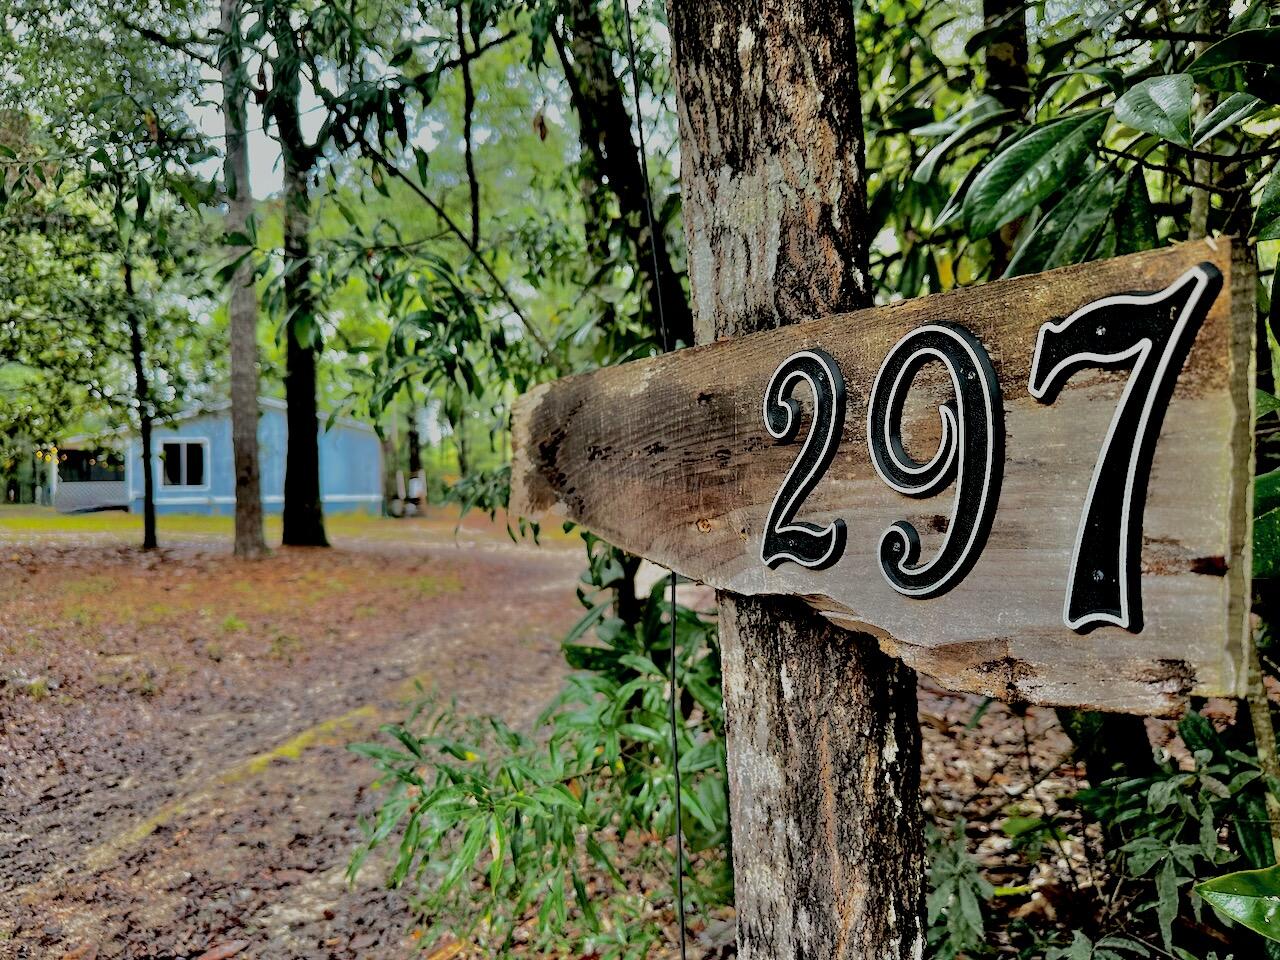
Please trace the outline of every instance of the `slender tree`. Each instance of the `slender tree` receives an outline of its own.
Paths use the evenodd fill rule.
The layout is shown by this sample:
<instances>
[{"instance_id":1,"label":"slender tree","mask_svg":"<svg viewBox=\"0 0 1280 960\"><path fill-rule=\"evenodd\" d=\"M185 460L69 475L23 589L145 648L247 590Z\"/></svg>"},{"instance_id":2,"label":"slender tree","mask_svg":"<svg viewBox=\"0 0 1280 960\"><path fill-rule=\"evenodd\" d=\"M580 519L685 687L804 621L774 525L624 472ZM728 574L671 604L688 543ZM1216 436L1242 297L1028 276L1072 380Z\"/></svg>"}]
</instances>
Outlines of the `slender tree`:
<instances>
[{"instance_id":1,"label":"slender tree","mask_svg":"<svg viewBox=\"0 0 1280 960\"><path fill-rule=\"evenodd\" d=\"M284 485L283 544L293 546L327 546L320 490L317 387L317 360L321 339L312 280L313 265L310 240L311 210L308 180L322 152L318 144L309 143L303 133L300 101L302 93L303 51L286 2L263 8L275 52L270 58L272 85L265 99L281 151L284 214L283 269L286 351L285 389L287 404L288 443Z\"/></svg>"},{"instance_id":2,"label":"slender tree","mask_svg":"<svg viewBox=\"0 0 1280 960\"><path fill-rule=\"evenodd\" d=\"M135 384L135 399L139 421L143 483L143 520L144 534L142 548L146 550L157 548L154 463L152 443L154 412L144 350L144 338L136 296L133 261L127 249L121 265L125 297L124 306L128 329L129 351Z\"/></svg>"},{"instance_id":3,"label":"slender tree","mask_svg":"<svg viewBox=\"0 0 1280 960\"><path fill-rule=\"evenodd\" d=\"M881 652L873 638L842 632L797 601L720 594L719 603L739 952L747 960L812 957L906 960L923 954L923 826L919 792L920 743L914 672ZM679 102L684 209L698 341L706 342L865 306L871 302L862 125L852 4L838 0L668 0Z\"/></svg>"},{"instance_id":4,"label":"slender tree","mask_svg":"<svg viewBox=\"0 0 1280 960\"><path fill-rule=\"evenodd\" d=\"M651 208L641 156L634 138L623 85L615 70L613 48L606 38L595 0L567 0L563 7L564 29L553 30L552 38L568 84L571 103L579 122L581 142L600 183L607 183L618 202L622 228L635 254L647 314L667 350L693 343L693 316L672 260L656 211ZM658 317L666 317L660 330Z\"/></svg>"},{"instance_id":5,"label":"slender tree","mask_svg":"<svg viewBox=\"0 0 1280 960\"><path fill-rule=\"evenodd\" d=\"M250 245L237 243L231 254L240 261L230 280L229 306L232 440L236 482L234 551L237 556L252 559L265 554L258 440L258 384L257 305ZM222 84L225 137L224 177L227 193L227 234L248 236L253 208L245 127L247 89L241 59L239 0L221 0L220 28L222 36L219 60Z\"/></svg>"}]
</instances>

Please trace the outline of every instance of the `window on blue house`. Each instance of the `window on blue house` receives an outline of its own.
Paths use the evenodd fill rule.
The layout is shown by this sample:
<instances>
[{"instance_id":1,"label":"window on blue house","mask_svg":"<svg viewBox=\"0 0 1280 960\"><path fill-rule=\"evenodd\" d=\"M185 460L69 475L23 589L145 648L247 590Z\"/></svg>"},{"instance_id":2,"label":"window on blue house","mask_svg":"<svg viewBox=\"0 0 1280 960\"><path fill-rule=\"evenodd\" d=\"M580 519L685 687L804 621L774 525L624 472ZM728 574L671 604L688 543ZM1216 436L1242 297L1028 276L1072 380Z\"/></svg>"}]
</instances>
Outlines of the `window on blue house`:
<instances>
[{"instance_id":1,"label":"window on blue house","mask_svg":"<svg viewBox=\"0 0 1280 960\"><path fill-rule=\"evenodd\" d=\"M164 486L203 486L205 482L205 450L204 441L170 441L162 444L162 481Z\"/></svg>"}]
</instances>

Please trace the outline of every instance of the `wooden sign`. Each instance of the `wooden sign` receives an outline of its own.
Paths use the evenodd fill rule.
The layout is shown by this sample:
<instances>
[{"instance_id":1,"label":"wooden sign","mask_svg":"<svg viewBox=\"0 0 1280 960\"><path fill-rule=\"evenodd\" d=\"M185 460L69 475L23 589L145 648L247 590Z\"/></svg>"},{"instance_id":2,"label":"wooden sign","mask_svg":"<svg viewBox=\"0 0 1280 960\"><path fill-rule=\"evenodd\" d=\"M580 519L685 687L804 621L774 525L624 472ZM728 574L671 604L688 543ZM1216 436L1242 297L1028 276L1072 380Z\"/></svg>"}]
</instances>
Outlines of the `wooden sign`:
<instances>
[{"instance_id":1,"label":"wooden sign","mask_svg":"<svg viewBox=\"0 0 1280 960\"><path fill-rule=\"evenodd\" d=\"M1223 240L1194 243L822 319L576 376L535 389L516 404L512 512L574 520L614 543L689 577L737 593L800 596L839 625L874 635L884 649L953 688L1021 701L1148 713L1175 712L1189 694L1242 696L1249 609L1254 275Z\"/></svg>"}]
</instances>

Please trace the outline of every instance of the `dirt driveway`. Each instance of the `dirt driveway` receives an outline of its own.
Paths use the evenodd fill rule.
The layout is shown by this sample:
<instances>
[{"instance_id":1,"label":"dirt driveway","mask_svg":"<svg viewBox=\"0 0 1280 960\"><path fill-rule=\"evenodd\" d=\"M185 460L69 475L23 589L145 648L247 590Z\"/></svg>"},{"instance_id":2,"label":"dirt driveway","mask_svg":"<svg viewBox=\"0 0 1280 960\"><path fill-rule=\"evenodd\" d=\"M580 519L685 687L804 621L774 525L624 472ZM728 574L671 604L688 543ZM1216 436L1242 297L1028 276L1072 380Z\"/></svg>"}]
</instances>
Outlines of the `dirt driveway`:
<instances>
[{"instance_id":1,"label":"dirt driveway","mask_svg":"<svg viewBox=\"0 0 1280 960\"><path fill-rule=\"evenodd\" d=\"M583 562L577 542L563 538L538 547L513 545L502 527L471 519L455 536L453 519L335 521L333 550L279 550L261 563L235 562L221 522L171 522L167 546L149 555L136 550L132 518L85 518L82 523L0 509L0 957L161 958L244 955L259 958L397 957L418 954L400 894L382 889L377 870L366 871L353 889L343 875L357 833L356 816L371 809L371 768L344 746L372 735L379 723L400 717L419 683L469 707L527 723L556 691L564 670L558 640L580 614L573 588Z\"/></svg>"}]
</instances>

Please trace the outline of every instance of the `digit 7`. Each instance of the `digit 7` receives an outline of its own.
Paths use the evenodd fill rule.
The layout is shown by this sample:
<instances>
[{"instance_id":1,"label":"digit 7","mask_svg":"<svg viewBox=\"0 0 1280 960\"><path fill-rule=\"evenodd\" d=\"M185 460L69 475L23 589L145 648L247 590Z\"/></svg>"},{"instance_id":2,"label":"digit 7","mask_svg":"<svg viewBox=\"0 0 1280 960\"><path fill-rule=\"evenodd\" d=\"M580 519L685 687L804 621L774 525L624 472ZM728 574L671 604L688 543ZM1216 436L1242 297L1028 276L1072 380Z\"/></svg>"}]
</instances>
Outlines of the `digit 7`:
<instances>
[{"instance_id":1,"label":"digit 7","mask_svg":"<svg viewBox=\"0 0 1280 960\"><path fill-rule=\"evenodd\" d=\"M1140 567L1145 494L1150 467L1166 407L1194 339L1223 283L1221 274L1211 263L1200 263L1159 293L1114 295L1086 305L1062 321L1045 323L1039 330L1028 386L1032 397L1049 404L1074 373L1086 367L1113 368L1129 366L1133 369L1108 428L1084 503L1072 559L1063 615L1066 625L1079 633L1107 623L1138 633L1143 623L1140 587Z\"/></svg>"}]
</instances>

